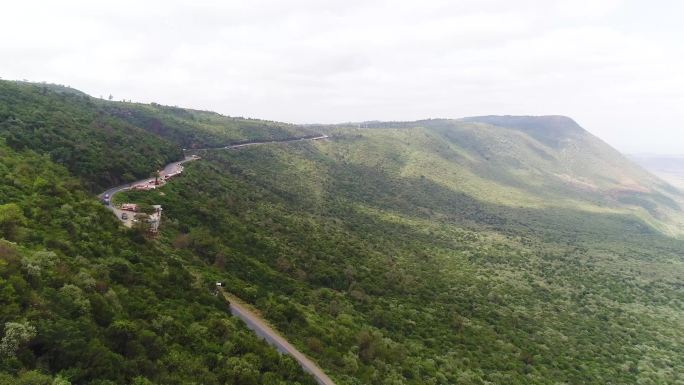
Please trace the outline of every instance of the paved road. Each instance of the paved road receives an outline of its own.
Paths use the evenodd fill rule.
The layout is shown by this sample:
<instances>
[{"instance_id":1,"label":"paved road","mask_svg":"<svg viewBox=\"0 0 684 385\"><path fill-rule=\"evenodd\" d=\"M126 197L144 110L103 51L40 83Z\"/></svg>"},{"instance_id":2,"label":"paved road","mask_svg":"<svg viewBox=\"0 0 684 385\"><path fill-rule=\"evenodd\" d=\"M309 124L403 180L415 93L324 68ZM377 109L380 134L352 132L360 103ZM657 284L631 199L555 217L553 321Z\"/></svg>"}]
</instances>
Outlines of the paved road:
<instances>
[{"instance_id":1,"label":"paved road","mask_svg":"<svg viewBox=\"0 0 684 385\"><path fill-rule=\"evenodd\" d=\"M328 135L320 135L318 136L312 136L297 138L283 140L265 141L259 141L242 143L219 147L195 149L189 149L188 152L193 151L231 149L237 149L257 145L279 143L286 143L302 141L313 141L327 139ZM154 178L149 178L110 188L98 195L99 200L103 200L105 195L109 196L110 202L113 202L114 195L122 191L130 189L132 186L140 184L147 184L154 181ZM182 170L182 164L198 159L192 156L186 156L183 160L170 163L166 165L162 171L161 175L173 174ZM132 227L133 223L133 215L129 215L129 219L125 220L121 219L121 215L125 212L110 204L107 206L125 226Z\"/></svg>"},{"instance_id":2,"label":"paved road","mask_svg":"<svg viewBox=\"0 0 684 385\"><path fill-rule=\"evenodd\" d=\"M224 297L229 300L231 314L239 318L252 330L259 336L282 353L292 356L306 372L310 373L320 385L336 385L333 381L326 375L320 367L289 343L257 315L242 305L238 299L224 292ZM236 149L263 144L296 142L301 141L313 141L327 139L327 134L318 136L299 138L277 141L243 143L214 148L194 149L190 151L217 149ZM107 193L111 201L116 193L129 189L134 185L148 183L155 178L148 178L142 180L110 188L97 196L102 200ZM187 156L183 160L170 163L163 168L162 175L171 174L182 171L182 164L199 158ZM121 220L122 211L109 204L108 208ZM123 221L125 226L131 227L133 215L129 215L129 220Z\"/></svg>"},{"instance_id":3,"label":"paved road","mask_svg":"<svg viewBox=\"0 0 684 385\"><path fill-rule=\"evenodd\" d=\"M287 354L294 358L304 370L312 375L320 385L335 385L335 383L312 361L288 342L273 329L269 326L257 315L251 311L242 304L233 296L223 293L224 297L229 301L231 313L242 320L245 324L259 336L282 353Z\"/></svg>"},{"instance_id":4,"label":"paved road","mask_svg":"<svg viewBox=\"0 0 684 385\"><path fill-rule=\"evenodd\" d=\"M132 186L140 184L149 184L150 182L154 182L154 178L149 178L141 180L110 188L97 196L102 201L107 193L111 202L113 202L114 195L122 191L129 190ZM170 163L163 168L161 175L173 174L182 171L182 165L185 163L198 159L198 158L191 156L186 156L183 160ZM112 204L107 206L122 222L126 227L132 227L133 223L132 221L134 214L126 211L120 210ZM126 220L121 219L122 213L128 213L128 219Z\"/></svg>"},{"instance_id":5,"label":"paved road","mask_svg":"<svg viewBox=\"0 0 684 385\"><path fill-rule=\"evenodd\" d=\"M193 151L213 150L220 149L237 149L252 146L265 144L282 143L286 143L302 141L311 141L322 140L330 137L326 135L319 135L317 136L311 136L296 138L280 140L266 141L256 141L234 144L229 145L225 146L204 148L199 148L187 149L188 152Z\"/></svg>"}]
</instances>

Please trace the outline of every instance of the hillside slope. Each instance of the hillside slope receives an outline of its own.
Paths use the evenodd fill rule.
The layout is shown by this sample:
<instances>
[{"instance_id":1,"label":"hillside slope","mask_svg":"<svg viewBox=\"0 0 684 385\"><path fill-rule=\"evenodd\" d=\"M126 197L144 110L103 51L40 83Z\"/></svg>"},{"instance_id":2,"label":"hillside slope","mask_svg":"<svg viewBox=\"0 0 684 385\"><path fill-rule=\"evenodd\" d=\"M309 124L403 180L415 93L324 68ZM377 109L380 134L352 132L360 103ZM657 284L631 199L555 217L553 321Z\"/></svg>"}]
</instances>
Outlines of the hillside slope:
<instances>
[{"instance_id":1,"label":"hillside slope","mask_svg":"<svg viewBox=\"0 0 684 385\"><path fill-rule=\"evenodd\" d=\"M370 130L341 129L340 135L351 138L356 133L366 135L384 143L381 152L371 155L375 148L364 148L370 143L363 143L356 151L366 157L402 157L403 166L399 171L403 176L426 177L440 185L482 201L513 208L539 209L552 207L610 214L628 214L636 217L662 232L674 235L684 233L681 204L682 196L681 192L637 166L608 145L583 129L569 118L557 116L536 117L489 116L453 120L437 119L414 122L376 122L368 126ZM431 170L430 175L423 173L425 169Z\"/></svg>"},{"instance_id":2,"label":"hillside slope","mask_svg":"<svg viewBox=\"0 0 684 385\"><path fill-rule=\"evenodd\" d=\"M147 177L164 164L182 158L182 148L203 147L217 147L248 140L270 140L311 135L310 129L286 124L250 119L228 117L213 113L158 105L108 101L94 98L74 89L48 84L41 84L0 80L0 134L12 148L20 150L26 148L48 154L56 162L64 165L72 172L81 178L91 191L100 191L111 186Z\"/></svg>"},{"instance_id":3,"label":"hillside slope","mask_svg":"<svg viewBox=\"0 0 684 385\"><path fill-rule=\"evenodd\" d=\"M270 121L224 116L214 112L185 109L176 107L162 106L158 104L108 103L103 107L108 113L134 125L141 127L150 132L171 140L186 149L219 147L244 142L282 140L294 137L315 136L315 132L305 127Z\"/></svg>"},{"instance_id":4,"label":"hillside slope","mask_svg":"<svg viewBox=\"0 0 684 385\"><path fill-rule=\"evenodd\" d=\"M188 256L198 256L206 276L225 281L229 290L252 304L341 384L533 384L676 383L682 371L683 316L684 243L659 231L676 229L679 211L669 186L627 163L619 154L577 127L566 139L549 143L519 128L464 121L425 121L405 123L376 123L350 127L318 127L332 136L324 142L268 145L236 151L203 151L203 160L189 165L184 175L162 189L162 193L129 192L127 200L164 204L167 220L162 240Z\"/></svg>"},{"instance_id":5,"label":"hillside slope","mask_svg":"<svg viewBox=\"0 0 684 385\"><path fill-rule=\"evenodd\" d=\"M52 163L49 158L28 150L15 151L0 142L0 329L3 337L0 341L0 384L85 384L100 385L123 384L246 384L269 383L316 384L292 360L279 354L258 339L240 322L229 316L227 304L211 295L205 283L194 279L184 260L173 251L132 231L124 230L116 219L63 167Z\"/></svg>"},{"instance_id":6,"label":"hillside slope","mask_svg":"<svg viewBox=\"0 0 684 385\"><path fill-rule=\"evenodd\" d=\"M483 123L499 127L515 129L529 136L532 140L528 145L542 158L549 161L549 172L557 174L563 172L561 179L568 180L562 176L578 179L578 188L592 186L600 193L616 197L623 193L627 195L642 193L661 203L667 201L667 195L675 195L679 193L665 183L642 169L604 142L590 134L570 118L559 116L537 117L505 117L479 117L462 119L467 122ZM555 159L550 159L546 156L553 152L557 151ZM545 152L544 147L552 149ZM543 165L534 167L542 169Z\"/></svg>"},{"instance_id":7,"label":"hillside slope","mask_svg":"<svg viewBox=\"0 0 684 385\"><path fill-rule=\"evenodd\" d=\"M310 127L226 117L204 111L98 100L68 88L0 81L0 303L0 384L49 384L58 377L75 385L150 384L313 384L292 360L267 347L227 313L225 304L207 290L216 281L224 281L226 290L254 306L301 350L316 360L338 385L679 383L684 372L684 242L668 235L681 233L679 192L630 163L566 117L482 117L457 120L435 120ZM232 150L196 150L203 159L187 164L185 171L159 190L128 192L120 199L164 206L162 232L152 240L135 230L124 230L87 190L149 174L162 163L180 156L182 148L220 147L228 142L310 135L313 130L331 134L327 141L275 143Z\"/></svg>"}]
</instances>

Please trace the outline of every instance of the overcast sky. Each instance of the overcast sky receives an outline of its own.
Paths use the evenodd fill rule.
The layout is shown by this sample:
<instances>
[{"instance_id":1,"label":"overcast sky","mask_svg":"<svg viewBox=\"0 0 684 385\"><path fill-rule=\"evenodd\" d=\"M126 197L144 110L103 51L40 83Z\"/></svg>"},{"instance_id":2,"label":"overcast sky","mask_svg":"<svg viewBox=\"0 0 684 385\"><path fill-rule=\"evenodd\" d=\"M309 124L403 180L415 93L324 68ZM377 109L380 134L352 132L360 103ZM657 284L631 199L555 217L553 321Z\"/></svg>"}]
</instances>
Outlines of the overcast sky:
<instances>
[{"instance_id":1,"label":"overcast sky","mask_svg":"<svg viewBox=\"0 0 684 385\"><path fill-rule=\"evenodd\" d=\"M298 123L324 123L371 120L410 120L439 117L452 118L484 114L567 115L625 153L684 153L684 13L684 2L661 0L460 0L346 0L144 1L21 1L3 2L0 29L0 77L66 84L91 94L212 110L229 115L254 117Z\"/></svg>"}]
</instances>

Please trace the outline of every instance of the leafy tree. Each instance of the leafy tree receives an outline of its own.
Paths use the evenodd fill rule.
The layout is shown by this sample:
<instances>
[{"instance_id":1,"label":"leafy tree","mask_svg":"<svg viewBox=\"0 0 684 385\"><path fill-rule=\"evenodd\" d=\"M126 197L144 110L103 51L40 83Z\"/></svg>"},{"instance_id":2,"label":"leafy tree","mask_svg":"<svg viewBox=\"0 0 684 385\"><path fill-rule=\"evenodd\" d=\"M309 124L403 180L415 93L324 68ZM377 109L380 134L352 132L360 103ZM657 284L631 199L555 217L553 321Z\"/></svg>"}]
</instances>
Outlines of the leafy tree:
<instances>
[{"instance_id":1,"label":"leafy tree","mask_svg":"<svg viewBox=\"0 0 684 385\"><path fill-rule=\"evenodd\" d=\"M8 203L6 204L0 205L0 231L3 237L10 240L16 240L20 227L27 221L20 206L14 203Z\"/></svg>"},{"instance_id":2,"label":"leafy tree","mask_svg":"<svg viewBox=\"0 0 684 385\"><path fill-rule=\"evenodd\" d=\"M35 327L26 322L5 322L4 335L0 343L0 355L7 357L15 355L18 351L35 337L37 333Z\"/></svg>"}]
</instances>

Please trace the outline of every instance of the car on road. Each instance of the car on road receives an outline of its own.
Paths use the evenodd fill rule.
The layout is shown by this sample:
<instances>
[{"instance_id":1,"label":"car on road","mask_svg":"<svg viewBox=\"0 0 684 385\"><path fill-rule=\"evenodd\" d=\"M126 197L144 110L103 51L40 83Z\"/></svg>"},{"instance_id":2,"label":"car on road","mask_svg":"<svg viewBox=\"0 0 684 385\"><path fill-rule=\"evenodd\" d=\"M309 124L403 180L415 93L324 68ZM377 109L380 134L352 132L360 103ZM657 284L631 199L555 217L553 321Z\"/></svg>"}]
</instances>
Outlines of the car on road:
<instances>
[{"instance_id":1,"label":"car on road","mask_svg":"<svg viewBox=\"0 0 684 385\"><path fill-rule=\"evenodd\" d=\"M126 213L122 213L121 215L121 219L123 220L127 220L128 218L128 214Z\"/></svg>"}]
</instances>

